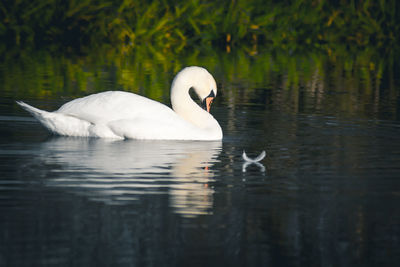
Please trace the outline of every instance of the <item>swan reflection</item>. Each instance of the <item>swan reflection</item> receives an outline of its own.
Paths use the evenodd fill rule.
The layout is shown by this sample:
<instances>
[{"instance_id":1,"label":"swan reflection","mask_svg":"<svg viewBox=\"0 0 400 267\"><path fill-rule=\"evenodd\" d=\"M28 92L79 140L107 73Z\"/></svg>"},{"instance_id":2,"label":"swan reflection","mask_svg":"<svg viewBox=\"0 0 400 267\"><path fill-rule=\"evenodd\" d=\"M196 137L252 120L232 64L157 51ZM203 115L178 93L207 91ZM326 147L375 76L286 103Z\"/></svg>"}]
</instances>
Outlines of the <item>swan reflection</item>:
<instances>
[{"instance_id":1,"label":"swan reflection","mask_svg":"<svg viewBox=\"0 0 400 267\"><path fill-rule=\"evenodd\" d=\"M151 141L94 139L55 137L42 144L41 160L46 164L59 164L59 171L46 180L49 186L67 187L74 191L87 196L93 199L112 204L124 204L124 202L137 199L140 194L160 194L168 192L171 206L175 212L185 216L195 216L201 214L209 214L213 204L213 196L214 190L209 186L209 182L213 181L214 173L211 167L216 163L222 147L221 141L206 142L180 141Z\"/></svg>"}]
</instances>

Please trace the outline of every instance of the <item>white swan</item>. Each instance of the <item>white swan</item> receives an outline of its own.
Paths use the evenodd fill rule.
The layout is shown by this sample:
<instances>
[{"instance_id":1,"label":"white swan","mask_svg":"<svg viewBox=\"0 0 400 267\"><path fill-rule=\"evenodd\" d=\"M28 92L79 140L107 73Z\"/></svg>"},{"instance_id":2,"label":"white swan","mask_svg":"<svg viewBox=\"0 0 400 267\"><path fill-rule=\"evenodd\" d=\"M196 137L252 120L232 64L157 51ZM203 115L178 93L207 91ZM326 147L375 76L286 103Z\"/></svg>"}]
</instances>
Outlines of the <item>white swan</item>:
<instances>
[{"instance_id":1,"label":"white swan","mask_svg":"<svg viewBox=\"0 0 400 267\"><path fill-rule=\"evenodd\" d=\"M216 82L210 73L204 68L194 66L185 68L178 73L172 82L171 91L171 102L173 110L165 105L150 99L132 93L117 91L109 91L91 95L68 102L53 112L42 111L23 102L16 102L22 107L29 112L44 125L47 129L56 134L66 136L96 137L103 138L119 138L173 140L221 140L223 135L221 127L209 112L213 100L217 93ZM204 105L204 110L192 100L188 93L192 87Z\"/></svg>"}]
</instances>

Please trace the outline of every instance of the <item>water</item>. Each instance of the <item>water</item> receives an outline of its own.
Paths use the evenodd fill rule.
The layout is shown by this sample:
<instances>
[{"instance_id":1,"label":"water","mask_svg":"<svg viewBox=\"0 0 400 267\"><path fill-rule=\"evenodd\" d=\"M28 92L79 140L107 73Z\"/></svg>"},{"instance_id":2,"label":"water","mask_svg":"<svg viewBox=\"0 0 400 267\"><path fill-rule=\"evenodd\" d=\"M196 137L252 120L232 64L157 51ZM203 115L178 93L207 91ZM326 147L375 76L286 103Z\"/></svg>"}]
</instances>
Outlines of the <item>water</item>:
<instances>
[{"instance_id":1,"label":"water","mask_svg":"<svg viewBox=\"0 0 400 267\"><path fill-rule=\"evenodd\" d=\"M81 90L81 83L88 87L99 84L106 89L124 89L140 93L168 104L168 90L157 88L169 88L174 70L162 71L162 67L154 66L161 76L157 81L148 69L135 69L131 62L116 66L112 63L91 64L81 63L85 72L58 71L76 66L69 61L56 61L47 66L53 73L36 71L22 61L1 65L0 145L0 266L362 266L395 266L399 260L400 236L400 155L399 82L384 71L377 77L372 70L371 77L357 76L358 67L353 70L354 75L338 81L331 72L322 72L311 76L299 66L294 79L279 62L274 70L266 71L264 79L248 78L239 70L254 67L254 72L263 72L256 66L264 64L266 59L262 57L249 65L234 60L225 66L208 59L196 59L216 76L221 92L212 108L213 114L220 122L225 134L223 142L142 141L132 140L119 141L51 136L32 118L14 104L13 100L22 99L41 108L54 109L69 99L89 93L96 89ZM241 155L244 149L252 157L265 150L267 155L260 165L244 165ZM125 73L142 79L132 81L131 89L125 87ZM33 57L36 70L41 66L40 59ZM145 89L153 83L156 90ZM13 83L17 86L12 90L8 85ZM236 69L229 76L231 65Z\"/></svg>"}]
</instances>

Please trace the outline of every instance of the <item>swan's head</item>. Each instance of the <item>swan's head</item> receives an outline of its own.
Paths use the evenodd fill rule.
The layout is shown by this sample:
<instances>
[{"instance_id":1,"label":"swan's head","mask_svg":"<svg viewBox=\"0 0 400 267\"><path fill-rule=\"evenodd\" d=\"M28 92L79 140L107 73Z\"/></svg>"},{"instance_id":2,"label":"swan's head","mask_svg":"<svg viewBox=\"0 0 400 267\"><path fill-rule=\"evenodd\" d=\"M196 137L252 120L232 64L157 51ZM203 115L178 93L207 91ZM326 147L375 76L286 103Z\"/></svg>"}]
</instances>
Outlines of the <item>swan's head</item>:
<instances>
[{"instance_id":1,"label":"swan's head","mask_svg":"<svg viewBox=\"0 0 400 267\"><path fill-rule=\"evenodd\" d=\"M180 71L174 79L173 84L179 83L183 87L185 87L188 91L191 87L195 91L202 103L202 107L209 112L212 103L217 94L217 86L215 80L211 74L204 68L195 66L190 66L192 67L187 67ZM172 90L171 94L175 94ZM172 86L173 90L175 86Z\"/></svg>"}]
</instances>

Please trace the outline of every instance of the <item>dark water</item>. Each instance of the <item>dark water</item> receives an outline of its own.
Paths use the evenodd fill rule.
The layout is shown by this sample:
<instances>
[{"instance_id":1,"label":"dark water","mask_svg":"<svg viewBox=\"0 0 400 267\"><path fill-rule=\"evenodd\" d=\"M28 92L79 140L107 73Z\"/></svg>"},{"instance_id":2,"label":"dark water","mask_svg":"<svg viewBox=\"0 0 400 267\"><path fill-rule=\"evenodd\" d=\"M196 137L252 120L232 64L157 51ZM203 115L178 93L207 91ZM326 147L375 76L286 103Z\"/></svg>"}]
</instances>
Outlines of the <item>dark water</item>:
<instances>
[{"instance_id":1,"label":"dark water","mask_svg":"<svg viewBox=\"0 0 400 267\"><path fill-rule=\"evenodd\" d=\"M328 71L309 76L299 65L294 79L284 68L265 71L265 81L246 78L241 69L255 69L251 72L263 72L256 66L267 63L262 59L247 66L233 60L228 67L211 61L199 61L210 69L219 83L221 94L211 110L221 124L225 135L223 142L138 141L134 140L119 141L51 136L33 119L12 102L21 98L41 108L54 109L69 99L92 92L79 90L79 80L76 76L57 72L58 68L70 68L70 62L57 61L48 67L54 72L35 72L23 62L1 67L0 170L0 266L396 266L400 258L400 158L399 83L385 66L379 76L357 76L358 67L354 67L353 76L339 75L339 80ZM140 71L129 64L115 66L111 63L93 64L79 63L86 67L85 85L102 84L107 89L128 89L116 78L126 68L129 74ZM135 80L132 90L167 103L168 90L174 71L158 71L165 77L155 82L150 72L143 76L143 82ZM259 165L244 166L241 156L243 149L252 157L265 150L268 156ZM142 89L153 82L155 88L166 88L161 92ZM15 90L8 88L13 76L16 86ZM52 86L60 89L49 93ZM58 79L64 80L63 86L57 83ZM231 76L229 66L235 66ZM95 76L101 68L103 75ZM29 86L38 86L30 92Z\"/></svg>"}]
</instances>

